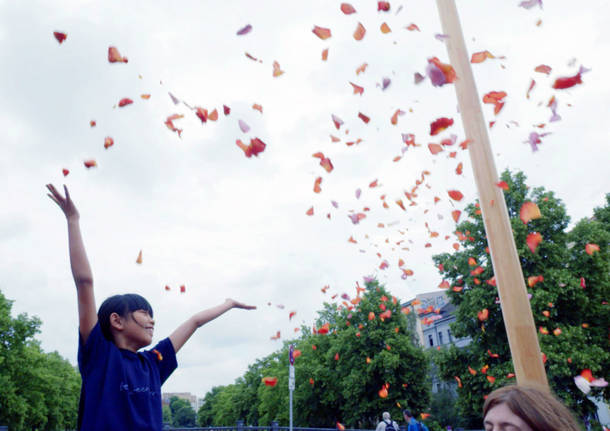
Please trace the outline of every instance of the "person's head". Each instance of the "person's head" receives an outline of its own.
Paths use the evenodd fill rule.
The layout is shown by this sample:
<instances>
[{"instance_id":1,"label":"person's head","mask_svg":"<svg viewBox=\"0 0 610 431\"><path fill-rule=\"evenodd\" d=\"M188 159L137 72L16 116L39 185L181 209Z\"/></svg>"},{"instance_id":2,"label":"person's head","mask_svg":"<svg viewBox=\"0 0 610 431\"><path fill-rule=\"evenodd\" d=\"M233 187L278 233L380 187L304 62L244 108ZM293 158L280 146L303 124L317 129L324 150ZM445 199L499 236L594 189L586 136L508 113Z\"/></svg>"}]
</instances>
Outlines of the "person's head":
<instances>
[{"instance_id":1,"label":"person's head","mask_svg":"<svg viewBox=\"0 0 610 431\"><path fill-rule=\"evenodd\" d=\"M152 342L152 329L154 325L152 308L145 298L137 294L125 294L121 295L115 295L108 298L100 305L98 312L98 319L101 330L105 338L117 344L117 337L125 336L132 339L139 348L144 347Z\"/></svg>"},{"instance_id":2,"label":"person's head","mask_svg":"<svg viewBox=\"0 0 610 431\"><path fill-rule=\"evenodd\" d=\"M414 417L410 410L406 409L403 410L403 415L405 419L405 420L409 420Z\"/></svg>"},{"instance_id":3,"label":"person's head","mask_svg":"<svg viewBox=\"0 0 610 431\"><path fill-rule=\"evenodd\" d=\"M485 431L492 431L508 429L519 431L577 431L581 429L568 409L550 393L531 387L511 385L493 391L487 398L484 404L483 411Z\"/></svg>"},{"instance_id":4,"label":"person's head","mask_svg":"<svg viewBox=\"0 0 610 431\"><path fill-rule=\"evenodd\" d=\"M385 422L386 421L390 420L391 417L389 412L383 412L382 414L382 418Z\"/></svg>"}]
</instances>

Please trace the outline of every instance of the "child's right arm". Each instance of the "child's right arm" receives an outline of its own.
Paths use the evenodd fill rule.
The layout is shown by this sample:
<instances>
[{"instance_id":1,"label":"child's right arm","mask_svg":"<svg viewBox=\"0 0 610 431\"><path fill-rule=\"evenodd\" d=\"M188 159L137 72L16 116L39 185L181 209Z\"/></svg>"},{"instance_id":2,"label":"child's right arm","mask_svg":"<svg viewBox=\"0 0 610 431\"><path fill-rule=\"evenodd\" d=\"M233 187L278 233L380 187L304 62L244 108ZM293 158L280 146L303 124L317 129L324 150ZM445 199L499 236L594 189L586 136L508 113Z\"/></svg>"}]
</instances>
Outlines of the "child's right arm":
<instances>
[{"instance_id":1,"label":"child's right arm","mask_svg":"<svg viewBox=\"0 0 610 431\"><path fill-rule=\"evenodd\" d=\"M86 342L90 333L97 322L97 317L93 286L93 279L82 238L79 225L79 213L70 197L67 187L64 184L65 198L58 192L52 184L48 184L47 188L50 192L49 196L60 208L66 217L68 225L68 230L69 250L71 267L73 276L77 290L78 310L79 316L79 329L83 342Z\"/></svg>"}]
</instances>

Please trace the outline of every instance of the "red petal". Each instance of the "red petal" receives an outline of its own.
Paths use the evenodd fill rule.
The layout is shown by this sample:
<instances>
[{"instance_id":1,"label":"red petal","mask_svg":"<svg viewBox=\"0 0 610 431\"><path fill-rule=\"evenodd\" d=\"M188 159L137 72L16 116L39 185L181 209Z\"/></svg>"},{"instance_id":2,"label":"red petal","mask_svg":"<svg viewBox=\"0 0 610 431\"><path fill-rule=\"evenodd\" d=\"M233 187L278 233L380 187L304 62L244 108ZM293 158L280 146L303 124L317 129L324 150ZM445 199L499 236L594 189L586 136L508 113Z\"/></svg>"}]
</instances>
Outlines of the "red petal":
<instances>
[{"instance_id":1,"label":"red petal","mask_svg":"<svg viewBox=\"0 0 610 431\"><path fill-rule=\"evenodd\" d=\"M313 206L311 207L306 211L306 215L311 216L315 215L314 214L314 210Z\"/></svg>"},{"instance_id":2,"label":"red petal","mask_svg":"<svg viewBox=\"0 0 610 431\"><path fill-rule=\"evenodd\" d=\"M132 100L128 98L124 98L120 100L118 104L119 107L123 107L125 106L133 103L133 100Z\"/></svg>"},{"instance_id":3,"label":"red petal","mask_svg":"<svg viewBox=\"0 0 610 431\"><path fill-rule=\"evenodd\" d=\"M353 89L353 94L358 94L362 95L364 90L364 88L355 84L351 82L348 82L352 85Z\"/></svg>"},{"instance_id":4,"label":"red petal","mask_svg":"<svg viewBox=\"0 0 610 431\"><path fill-rule=\"evenodd\" d=\"M461 175L463 170L463 163L461 162L457 165L456 169L456 173L457 175Z\"/></svg>"},{"instance_id":5,"label":"red petal","mask_svg":"<svg viewBox=\"0 0 610 431\"><path fill-rule=\"evenodd\" d=\"M370 118L369 117L365 115L360 112L359 111L358 116L364 123L368 123L370 120Z\"/></svg>"},{"instance_id":6,"label":"red petal","mask_svg":"<svg viewBox=\"0 0 610 431\"><path fill-rule=\"evenodd\" d=\"M378 1L378 11L384 11L386 12L390 10L390 3L386 1Z\"/></svg>"},{"instance_id":7,"label":"red petal","mask_svg":"<svg viewBox=\"0 0 610 431\"><path fill-rule=\"evenodd\" d=\"M66 33L55 31L57 32L53 32L53 34L57 41L61 44L67 37Z\"/></svg>"},{"instance_id":8,"label":"red petal","mask_svg":"<svg viewBox=\"0 0 610 431\"><path fill-rule=\"evenodd\" d=\"M223 105L223 111L225 116L229 115L231 111L230 107L229 107L225 105Z\"/></svg>"},{"instance_id":9,"label":"red petal","mask_svg":"<svg viewBox=\"0 0 610 431\"><path fill-rule=\"evenodd\" d=\"M356 11L354 7L351 4L347 3L342 3L340 7L341 11L346 15L350 15L351 14L356 13Z\"/></svg>"},{"instance_id":10,"label":"red petal","mask_svg":"<svg viewBox=\"0 0 610 431\"><path fill-rule=\"evenodd\" d=\"M500 181L495 185L502 189L508 191L509 189L509 188L508 184L504 181Z\"/></svg>"},{"instance_id":11,"label":"red petal","mask_svg":"<svg viewBox=\"0 0 610 431\"><path fill-rule=\"evenodd\" d=\"M62 173L64 177L68 175L70 171L68 169L64 168L62 169Z\"/></svg>"},{"instance_id":12,"label":"red petal","mask_svg":"<svg viewBox=\"0 0 610 431\"><path fill-rule=\"evenodd\" d=\"M456 190L452 190L448 191L448 194L452 200L461 201L462 197L463 199L463 195L460 191Z\"/></svg>"},{"instance_id":13,"label":"red petal","mask_svg":"<svg viewBox=\"0 0 610 431\"><path fill-rule=\"evenodd\" d=\"M444 117L441 117L431 123L430 128L430 136L434 136L438 134L449 127L453 125L454 122L453 119L448 118Z\"/></svg>"},{"instance_id":14,"label":"red petal","mask_svg":"<svg viewBox=\"0 0 610 431\"><path fill-rule=\"evenodd\" d=\"M317 26L314 26L313 33L321 39L323 40L327 39L331 37L331 31L330 29Z\"/></svg>"},{"instance_id":15,"label":"red petal","mask_svg":"<svg viewBox=\"0 0 610 431\"><path fill-rule=\"evenodd\" d=\"M84 165L87 169L88 168L96 167L97 165L96 161L93 159L88 160L84 161Z\"/></svg>"},{"instance_id":16,"label":"red petal","mask_svg":"<svg viewBox=\"0 0 610 431\"><path fill-rule=\"evenodd\" d=\"M114 143L113 138L109 137L106 137L104 141L104 148L107 149L112 146L114 145Z\"/></svg>"},{"instance_id":17,"label":"red petal","mask_svg":"<svg viewBox=\"0 0 610 431\"><path fill-rule=\"evenodd\" d=\"M416 24L412 23L410 25L406 27L407 30L412 31L420 31L419 27Z\"/></svg>"},{"instance_id":18,"label":"red petal","mask_svg":"<svg viewBox=\"0 0 610 431\"><path fill-rule=\"evenodd\" d=\"M108 49L108 61L111 63L122 62L127 64L128 60L126 57L122 57L116 47L110 46Z\"/></svg>"}]
</instances>

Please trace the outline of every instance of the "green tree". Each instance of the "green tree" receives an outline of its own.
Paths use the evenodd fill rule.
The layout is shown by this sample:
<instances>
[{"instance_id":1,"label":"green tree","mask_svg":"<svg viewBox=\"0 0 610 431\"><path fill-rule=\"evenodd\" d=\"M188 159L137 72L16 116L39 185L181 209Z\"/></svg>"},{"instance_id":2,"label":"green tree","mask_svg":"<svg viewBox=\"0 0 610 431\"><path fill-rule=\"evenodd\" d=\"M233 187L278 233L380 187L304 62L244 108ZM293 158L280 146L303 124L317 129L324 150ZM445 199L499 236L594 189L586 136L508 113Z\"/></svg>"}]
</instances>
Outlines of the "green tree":
<instances>
[{"instance_id":1,"label":"green tree","mask_svg":"<svg viewBox=\"0 0 610 431\"><path fill-rule=\"evenodd\" d=\"M204 397L202 404L199 409L197 413L197 422L199 426L204 427L214 426L214 419L215 405L218 399L218 396L222 390L223 387L216 386L211 389Z\"/></svg>"},{"instance_id":2,"label":"green tree","mask_svg":"<svg viewBox=\"0 0 610 431\"><path fill-rule=\"evenodd\" d=\"M196 426L196 414L190 403L188 401L174 396L170 398L170 406L172 421L172 425L175 427L192 427Z\"/></svg>"},{"instance_id":3,"label":"green tree","mask_svg":"<svg viewBox=\"0 0 610 431\"><path fill-rule=\"evenodd\" d=\"M295 423L311 426L333 426L338 421L350 427L364 428L375 426L382 411L391 411L394 417L400 417L400 406L408 406L414 410L421 411L427 406L429 395L428 387L425 382L427 367L423 351L412 343L412 334L408 331L406 317L401 311L400 302L375 281L369 281L360 302L352 309L329 304L320 312L315 335L309 328L303 328L304 335L294 343L301 356L295 361L295 375L297 387L294 396ZM259 411L261 424L276 418L282 425L288 422L288 351L287 342L283 349L269 358L267 372L278 379L277 386L273 388L259 386ZM319 333L326 323L329 328L327 335Z\"/></svg>"},{"instance_id":4,"label":"green tree","mask_svg":"<svg viewBox=\"0 0 610 431\"><path fill-rule=\"evenodd\" d=\"M162 417L163 423L172 424L172 414L171 409L168 404L167 406L165 403L162 407Z\"/></svg>"},{"instance_id":5,"label":"green tree","mask_svg":"<svg viewBox=\"0 0 610 431\"><path fill-rule=\"evenodd\" d=\"M595 211L596 219L580 221L571 232L566 232L569 221L564 205L553 193L542 188L528 189L523 173L512 174L507 171L501 175L510 188L504 192L511 223L536 325L539 330L539 342L546 359L545 365L550 387L579 416L583 417L593 412L596 408L575 386L573 378L586 368L591 369L594 375L608 379L610 351L608 341L609 315L607 301L610 285L610 261L609 257L610 229L610 196L606 207ZM473 426L481 424L480 414L485 395L498 387L515 382L510 354L482 218L477 204L470 204L466 211L469 218L458 224L456 233L460 239L461 249L455 253L433 256L444 278L451 286L448 295L457 308L452 331L456 337L469 337L473 340L467 347L460 349L453 347L443 350L436 358L442 377L447 380L460 379L458 407L462 416ZM532 220L526 225L518 218L521 207L525 201L535 202L541 211L542 217ZM526 235L534 232L541 233L542 241L534 253L526 245ZM590 255L585 252L586 243L598 244L600 250ZM478 312L488 309L489 317L482 322L478 317ZM581 287L581 276L585 279L586 288Z\"/></svg>"},{"instance_id":6,"label":"green tree","mask_svg":"<svg viewBox=\"0 0 610 431\"><path fill-rule=\"evenodd\" d=\"M44 353L34 337L39 331L40 321L36 316L31 318L22 313L16 318L11 318L12 301L7 300L0 291L0 387L2 391L0 398L0 424L8 424L11 430L53 430L61 428L75 428L81 377L70 363L55 352L51 353Z\"/></svg>"}]
</instances>

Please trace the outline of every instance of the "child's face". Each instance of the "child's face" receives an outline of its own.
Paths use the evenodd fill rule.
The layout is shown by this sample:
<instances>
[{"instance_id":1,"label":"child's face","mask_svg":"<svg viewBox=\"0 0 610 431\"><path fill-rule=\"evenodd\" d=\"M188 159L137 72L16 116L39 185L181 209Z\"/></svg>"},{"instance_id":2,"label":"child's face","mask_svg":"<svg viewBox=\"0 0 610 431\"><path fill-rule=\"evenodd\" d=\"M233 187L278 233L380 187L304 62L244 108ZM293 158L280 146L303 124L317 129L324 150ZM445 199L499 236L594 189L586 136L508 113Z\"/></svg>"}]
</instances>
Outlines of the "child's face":
<instances>
[{"instance_id":1,"label":"child's face","mask_svg":"<svg viewBox=\"0 0 610 431\"><path fill-rule=\"evenodd\" d=\"M152 342L154 330L154 320L146 310L135 310L126 321L124 335L130 339L135 344L139 345L139 348L150 345Z\"/></svg>"}]
</instances>

